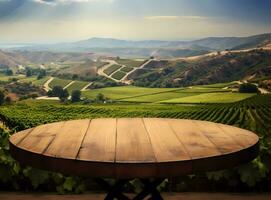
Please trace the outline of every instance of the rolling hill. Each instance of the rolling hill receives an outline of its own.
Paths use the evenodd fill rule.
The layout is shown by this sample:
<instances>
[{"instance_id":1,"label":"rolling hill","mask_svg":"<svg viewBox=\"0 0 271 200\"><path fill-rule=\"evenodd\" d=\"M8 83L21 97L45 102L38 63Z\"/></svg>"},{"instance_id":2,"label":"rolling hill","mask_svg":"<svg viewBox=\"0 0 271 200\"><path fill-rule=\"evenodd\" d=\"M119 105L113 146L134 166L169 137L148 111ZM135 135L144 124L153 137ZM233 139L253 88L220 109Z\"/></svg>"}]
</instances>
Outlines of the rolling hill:
<instances>
[{"instance_id":1,"label":"rolling hill","mask_svg":"<svg viewBox=\"0 0 271 200\"><path fill-rule=\"evenodd\" d=\"M255 80L271 79L271 52L263 50L254 50L247 52L239 52L215 55L203 58L199 60L160 60L155 60L151 62L143 69L133 72L128 78L134 81L134 84L138 86L157 87L176 87L194 85L211 84L213 83L226 82L238 80L247 79L247 77L251 77Z\"/></svg>"},{"instance_id":2,"label":"rolling hill","mask_svg":"<svg viewBox=\"0 0 271 200\"><path fill-rule=\"evenodd\" d=\"M72 62L79 61L85 61L93 58L93 54L91 53L58 53L46 51L17 51L19 50L13 51L6 51L0 50L0 66L5 67L14 67L18 65L38 64L53 62L57 62L74 61Z\"/></svg>"}]
</instances>

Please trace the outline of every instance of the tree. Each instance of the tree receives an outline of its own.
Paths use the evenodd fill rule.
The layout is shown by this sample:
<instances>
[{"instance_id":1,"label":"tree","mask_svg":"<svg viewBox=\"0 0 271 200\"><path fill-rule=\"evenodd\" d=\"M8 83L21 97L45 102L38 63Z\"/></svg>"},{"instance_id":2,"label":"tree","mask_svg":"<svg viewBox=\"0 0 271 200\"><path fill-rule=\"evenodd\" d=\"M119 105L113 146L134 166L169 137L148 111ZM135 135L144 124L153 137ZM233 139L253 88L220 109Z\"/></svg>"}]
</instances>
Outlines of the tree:
<instances>
[{"instance_id":1,"label":"tree","mask_svg":"<svg viewBox=\"0 0 271 200\"><path fill-rule=\"evenodd\" d=\"M46 70L42 69L41 68L38 74L37 79L41 79L46 76Z\"/></svg>"},{"instance_id":2,"label":"tree","mask_svg":"<svg viewBox=\"0 0 271 200\"><path fill-rule=\"evenodd\" d=\"M66 89L62 90L62 91L58 97L59 97L61 102L65 102L68 98L69 97L69 93L68 93L67 89Z\"/></svg>"},{"instance_id":3,"label":"tree","mask_svg":"<svg viewBox=\"0 0 271 200\"><path fill-rule=\"evenodd\" d=\"M81 99L81 91L77 90L73 90L72 92L71 99L72 102L79 102Z\"/></svg>"},{"instance_id":4,"label":"tree","mask_svg":"<svg viewBox=\"0 0 271 200\"><path fill-rule=\"evenodd\" d=\"M63 91L63 88L60 86L54 86L51 93L49 94L53 97L60 97Z\"/></svg>"},{"instance_id":5,"label":"tree","mask_svg":"<svg viewBox=\"0 0 271 200\"><path fill-rule=\"evenodd\" d=\"M106 99L104 95L100 93L96 96L96 101L99 102L104 102Z\"/></svg>"},{"instance_id":6,"label":"tree","mask_svg":"<svg viewBox=\"0 0 271 200\"><path fill-rule=\"evenodd\" d=\"M47 93L48 98L49 97L53 97L53 93L52 90L49 90Z\"/></svg>"},{"instance_id":7,"label":"tree","mask_svg":"<svg viewBox=\"0 0 271 200\"><path fill-rule=\"evenodd\" d=\"M3 91L0 91L0 105L2 105L3 104L5 100L5 96Z\"/></svg>"},{"instance_id":8,"label":"tree","mask_svg":"<svg viewBox=\"0 0 271 200\"><path fill-rule=\"evenodd\" d=\"M258 91L258 87L256 85L248 83L240 85L239 90L240 93L257 93Z\"/></svg>"},{"instance_id":9,"label":"tree","mask_svg":"<svg viewBox=\"0 0 271 200\"><path fill-rule=\"evenodd\" d=\"M72 79L72 80L76 80L80 77L76 74L73 74Z\"/></svg>"},{"instance_id":10,"label":"tree","mask_svg":"<svg viewBox=\"0 0 271 200\"><path fill-rule=\"evenodd\" d=\"M5 74L8 76L12 76L13 75L13 71L10 69L6 69Z\"/></svg>"},{"instance_id":11,"label":"tree","mask_svg":"<svg viewBox=\"0 0 271 200\"><path fill-rule=\"evenodd\" d=\"M67 90L68 89L64 89L60 86L54 86L52 90L47 92L47 95L50 97L59 97L59 99L63 102L67 100L69 96L69 94Z\"/></svg>"},{"instance_id":12,"label":"tree","mask_svg":"<svg viewBox=\"0 0 271 200\"><path fill-rule=\"evenodd\" d=\"M26 71L26 76L29 77L33 75L32 70L28 68Z\"/></svg>"}]
</instances>

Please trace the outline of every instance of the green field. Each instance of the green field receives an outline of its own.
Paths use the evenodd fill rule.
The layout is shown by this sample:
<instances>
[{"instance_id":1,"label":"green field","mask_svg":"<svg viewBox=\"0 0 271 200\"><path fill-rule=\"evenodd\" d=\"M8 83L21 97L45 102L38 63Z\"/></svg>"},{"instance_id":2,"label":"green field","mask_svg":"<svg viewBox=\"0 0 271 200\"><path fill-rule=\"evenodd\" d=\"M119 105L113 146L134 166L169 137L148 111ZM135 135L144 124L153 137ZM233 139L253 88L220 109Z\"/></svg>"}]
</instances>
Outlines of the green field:
<instances>
[{"instance_id":1,"label":"green field","mask_svg":"<svg viewBox=\"0 0 271 200\"><path fill-rule=\"evenodd\" d=\"M31 82L32 83L37 80L37 77L35 76L32 76L30 77L21 78L20 81L21 82Z\"/></svg>"},{"instance_id":2,"label":"green field","mask_svg":"<svg viewBox=\"0 0 271 200\"><path fill-rule=\"evenodd\" d=\"M122 69L121 67L121 71L127 73L133 70L135 68L127 67L123 67Z\"/></svg>"},{"instance_id":3,"label":"green field","mask_svg":"<svg viewBox=\"0 0 271 200\"><path fill-rule=\"evenodd\" d=\"M135 68L139 67L146 61L141 61L126 59L119 59L117 60L116 61L116 62L122 65L124 65L128 67Z\"/></svg>"},{"instance_id":4,"label":"green field","mask_svg":"<svg viewBox=\"0 0 271 200\"><path fill-rule=\"evenodd\" d=\"M252 96L256 94L249 94L233 93L228 90L224 90L219 88L206 88L202 87L184 88L147 88L131 86L123 86L119 87L96 89L84 92L83 95L88 98L93 99L100 93L113 100L125 102L146 103L227 103L239 101Z\"/></svg>"},{"instance_id":5,"label":"green field","mask_svg":"<svg viewBox=\"0 0 271 200\"><path fill-rule=\"evenodd\" d=\"M144 95L160 93L163 92L174 91L177 89L175 88L147 88L131 86L123 86L119 87L111 87L99 89L92 90L84 92L83 93L84 96L92 99L94 98L100 93L104 94L105 96L111 99L117 100L119 99L123 99L131 97L144 96Z\"/></svg>"},{"instance_id":6,"label":"green field","mask_svg":"<svg viewBox=\"0 0 271 200\"><path fill-rule=\"evenodd\" d=\"M126 75L126 73L121 71L118 71L114 73L111 77L115 79L120 80Z\"/></svg>"},{"instance_id":7,"label":"green field","mask_svg":"<svg viewBox=\"0 0 271 200\"><path fill-rule=\"evenodd\" d=\"M108 76L115 72L117 70L121 68L123 66L119 65L113 65L104 70L104 73L108 75Z\"/></svg>"},{"instance_id":8,"label":"green field","mask_svg":"<svg viewBox=\"0 0 271 200\"><path fill-rule=\"evenodd\" d=\"M47 79L48 81L50 77L45 77L41 79L36 79L31 82L35 85L42 86L46 83Z\"/></svg>"},{"instance_id":9,"label":"green field","mask_svg":"<svg viewBox=\"0 0 271 200\"><path fill-rule=\"evenodd\" d=\"M196 93L206 93L221 92L229 92L232 90L228 90L220 88L213 88L198 86L192 86L194 87L186 88L183 90L178 92Z\"/></svg>"},{"instance_id":10,"label":"green field","mask_svg":"<svg viewBox=\"0 0 271 200\"><path fill-rule=\"evenodd\" d=\"M200 94L198 95L185 97L175 98L168 100L163 101L160 103L230 103L240 101L253 96L257 94L250 94L238 93L224 92L222 93L212 93Z\"/></svg>"},{"instance_id":11,"label":"green field","mask_svg":"<svg viewBox=\"0 0 271 200\"><path fill-rule=\"evenodd\" d=\"M203 85L200 87L213 88L223 88L232 86L237 85L239 85L235 82L230 82L228 83L220 83L207 85Z\"/></svg>"},{"instance_id":12,"label":"green field","mask_svg":"<svg viewBox=\"0 0 271 200\"><path fill-rule=\"evenodd\" d=\"M80 90L84 88L88 83L89 82L79 81L75 81L74 83L70 85L67 89L70 93L71 92L74 90Z\"/></svg>"},{"instance_id":13,"label":"green field","mask_svg":"<svg viewBox=\"0 0 271 200\"><path fill-rule=\"evenodd\" d=\"M162 92L162 93L146 95L136 97L121 99L120 101L126 102L130 102L147 103L154 103L170 99L177 98L185 97L189 96L198 95L197 93L190 93L172 92Z\"/></svg>"},{"instance_id":14,"label":"green field","mask_svg":"<svg viewBox=\"0 0 271 200\"><path fill-rule=\"evenodd\" d=\"M54 79L49 85L50 88L53 88L55 86L59 86L64 87L70 83L72 81L70 80L63 79L55 78Z\"/></svg>"}]
</instances>

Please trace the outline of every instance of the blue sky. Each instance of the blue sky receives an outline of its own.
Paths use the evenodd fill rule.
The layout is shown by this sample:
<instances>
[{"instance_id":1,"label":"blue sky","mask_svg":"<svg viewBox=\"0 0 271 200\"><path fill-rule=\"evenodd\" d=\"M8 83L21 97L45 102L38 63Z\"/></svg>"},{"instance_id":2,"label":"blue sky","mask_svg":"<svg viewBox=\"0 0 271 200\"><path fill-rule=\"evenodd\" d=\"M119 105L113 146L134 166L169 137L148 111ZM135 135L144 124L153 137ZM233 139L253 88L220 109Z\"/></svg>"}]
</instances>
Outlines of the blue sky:
<instances>
[{"instance_id":1,"label":"blue sky","mask_svg":"<svg viewBox=\"0 0 271 200\"><path fill-rule=\"evenodd\" d=\"M0 0L0 43L9 42L38 42L42 43L49 42L75 41L92 37L107 37L136 40L149 39L172 40L178 40L199 38L211 36L243 36L271 32L271 0Z\"/></svg>"}]
</instances>

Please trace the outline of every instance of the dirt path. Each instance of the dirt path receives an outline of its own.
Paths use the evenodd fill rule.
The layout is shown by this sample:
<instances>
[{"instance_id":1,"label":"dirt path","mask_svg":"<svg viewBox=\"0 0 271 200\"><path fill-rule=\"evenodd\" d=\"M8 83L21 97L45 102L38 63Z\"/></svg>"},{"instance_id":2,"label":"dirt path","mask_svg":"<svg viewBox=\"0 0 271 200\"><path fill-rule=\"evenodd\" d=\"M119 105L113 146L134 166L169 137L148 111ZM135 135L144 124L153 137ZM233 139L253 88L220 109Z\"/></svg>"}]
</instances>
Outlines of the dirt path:
<instances>
[{"instance_id":1,"label":"dirt path","mask_svg":"<svg viewBox=\"0 0 271 200\"><path fill-rule=\"evenodd\" d=\"M128 77L128 76L137 70L140 69L144 68L144 67L152 61L154 60L152 59L151 59L147 61L140 66L136 68L135 68L131 71L126 74L121 80L123 83L129 84L132 82L126 78Z\"/></svg>"},{"instance_id":2,"label":"dirt path","mask_svg":"<svg viewBox=\"0 0 271 200\"><path fill-rule=\"evenodd\" d=\"M86 89L94 83L92 82L91 82L85 86L81 89L81 92L87 91L89 89Z\"/></svg>"},{"instance_id":3,"label":"dirt path","mask_svg":"<svg viewBox=\"0 0 271 200\"><path fill-rule=\"evenodd\" d=\"M50 79L45 82L43 86L45 91L47 92L52 89L49 87L49 85L54 79L54 77L51 77Z\"/></svg>"},{"instance_id":4,"label":"dirt path","mask_svg":"<svg viewBox=\"0 0 271 200\"><path fill-rule=\"evenodd\" d=\"M110 76L108 76L108 75L104 73L104 69L105 70L113 65L118 65L118 63L114 60L102 60L102 62L105 62L109 64L102 66L104 67L99 68L97 72L98 74L98 75L107 77L108 78L116 82L120 82L120 80L115 79ZM111 76L113 74L112 72Z\"/></svg>"},{"instance_id":5,"label":"dirt path","mask_svg":"<svg viewBox=\"0 0 271 200\"><path fill-rule=\"evenodd\" d=\"M66 89L70 86L75 83L75 81L71 81L70 83L66 85L63 89Z\"/></svg>"},{"instance_id":6,"label":"dirt path","mask_svg":"<svg viewBox=\"0 0 271 200\"><path fill-rule=\"evenodd\" d=\"M270 200L271 198L271 193L247 193L243 194L233 193L162 193L162 197L163 196L165 200ZM93 194L71 195L61 195L41 193L26 193L6 192L1 192L0 195L0 199L7 200L103 200L104 198L104 194Z\"/></svg>"},{"instance_id":7,"label":"dirt path","mask_svg":"<svg viewBox=\"0 0 271 200\"><path fill-rule=\"evenodd\" d=\"M263 94L269 94L271 93L267 90L263 88L258 88L262 95Z\"/></svg>"},{"instance_id":8,"label":"dirt path","mask_svg":"<svg viewBox=\"0 0 271 200\"><path fill-rule=\"evenodd\" d=\"M139 69L142 69L143 68L153 60L154 59L151 59L149 60L141 65L141 66L135 68L131 71L126 74L122 79L118 80L113 78L112 75L116 72L121 70L121 68L126 67L126 65L122 65L122 67L117 70L109 76L108 75L104 73L104 69L105 70L113 65L120 65L114 60L101 60L104 62L110 63L98 69L97 73L101 76L104 76L110 79L115 81L116 82L121 82L126 84L130 84L132 82L126 78L132 73Z\"/></svg>"}]
</instances>

